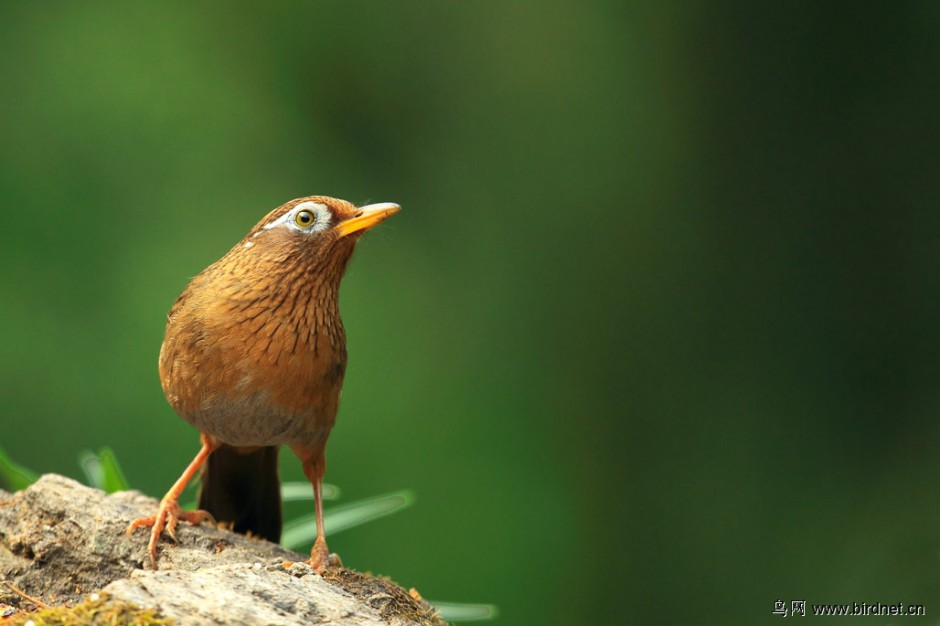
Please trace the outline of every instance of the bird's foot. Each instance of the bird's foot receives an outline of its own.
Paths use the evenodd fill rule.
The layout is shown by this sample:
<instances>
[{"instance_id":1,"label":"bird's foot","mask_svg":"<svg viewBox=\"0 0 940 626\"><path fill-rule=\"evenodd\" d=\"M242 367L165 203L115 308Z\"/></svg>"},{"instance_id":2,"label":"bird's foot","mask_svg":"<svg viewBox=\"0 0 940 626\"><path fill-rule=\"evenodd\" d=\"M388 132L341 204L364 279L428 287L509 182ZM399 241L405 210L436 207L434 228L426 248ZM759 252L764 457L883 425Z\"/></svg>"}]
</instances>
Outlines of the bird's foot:
<instances>
[{"instance_id":1,"label":"bird's foot","mask_svg":"<svg viewBox=\"0 0 940 626\"><path fill-rule=\"evenodd\" d=\"M164 528L174 542L179 543L176 534L176 527L180 520L186 521L194 525L198 525L204 521L214 521L212 515L206 511L201 510L191 511L181 509L176 498L164 498L161 502L156 516L137 519L131 522L126 532L126 536L130 537L135 529L141 527L152 527L148 548L148 552L153 570L157 569L157 545Z\"/></svg>"},{"instance_id":2,"label":"bird's foot","mask_svg":"<svg viewBox=\"0 0 940 626\"><path fill-rule=\"evenodd\" d=\"M327 568L335 568L342 567L342 563L338 554L334 553L329 553L326 543L318 540L314 545L311 553L311 557L307 562L317 573L322 575Z\"/></svg>"}]
</instances>

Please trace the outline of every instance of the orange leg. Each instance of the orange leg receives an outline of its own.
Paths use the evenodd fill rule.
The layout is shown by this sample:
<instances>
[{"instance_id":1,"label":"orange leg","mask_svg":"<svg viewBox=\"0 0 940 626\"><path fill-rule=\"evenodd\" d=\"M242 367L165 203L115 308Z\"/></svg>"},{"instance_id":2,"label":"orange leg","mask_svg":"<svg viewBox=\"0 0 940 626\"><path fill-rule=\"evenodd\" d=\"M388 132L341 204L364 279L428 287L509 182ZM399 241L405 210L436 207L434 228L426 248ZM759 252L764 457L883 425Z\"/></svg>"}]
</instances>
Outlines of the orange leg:
<instances>
[{"instance_id":1,"label":"orange leg","mask_svg":"<svg viewBox=\"0 0 940 626\"><path fill-rule=\"evenodd\" d=\"M152 527L150 538L148 545L148 551L153 569L157 569L156 560L157 546L160 537L165 527L172 540L177 541L175 532L178 521L183 520L192 524L197 525L206 520L212 521L212 517L208 512L200 510L192 511L187 511L180 508L178 500L186 486L216 447L204 434L201 438L202 448L180 477L161 500L157 514L151 517L137 519L131 522L126 533L128 538L137 527Z\"/></svg>"},{"instance_id":2,"label":"orange leg","mask_svg":"<svg viewBox=\"0 0 940 626\"><path fill-rule=\"evenodd\" d=\"M337 567L342 565L338 555L329 553L326 541L323 520L322 491L322 480L325 473L325 464L324 445L311 448L298 446L293 448L295 452L301 459L304 473L313 485L315 502L315 512L317 531L317 537L311 551L311 557L307 564L312 566L316 572L322 574L327 567Z\"/></svg>"}]
</instances>

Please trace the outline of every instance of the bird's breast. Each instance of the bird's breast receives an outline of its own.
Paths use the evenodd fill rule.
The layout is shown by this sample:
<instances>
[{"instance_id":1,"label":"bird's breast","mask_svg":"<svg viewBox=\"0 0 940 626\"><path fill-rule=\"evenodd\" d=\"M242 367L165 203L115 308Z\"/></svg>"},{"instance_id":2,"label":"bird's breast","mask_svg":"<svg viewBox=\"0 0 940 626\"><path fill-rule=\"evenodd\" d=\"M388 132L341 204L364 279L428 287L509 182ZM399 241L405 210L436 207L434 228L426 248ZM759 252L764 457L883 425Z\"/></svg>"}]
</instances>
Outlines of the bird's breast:
<instances>
[{"instance_id":1,"label":"bird's breast","mask_svg":"<svg viewBox=\"0 0 940 626\"><path fill-rule=\"evenodd\" d=\"M197 428L231 445L248 446L299 443L327 437L335 420L346 363L345 335L336 308L288 291L282 297L258 301L226 299L197 303L196 310L171 312L160 360L161 379L167 398L178 413Z\"/></svg>"}]
</instances>

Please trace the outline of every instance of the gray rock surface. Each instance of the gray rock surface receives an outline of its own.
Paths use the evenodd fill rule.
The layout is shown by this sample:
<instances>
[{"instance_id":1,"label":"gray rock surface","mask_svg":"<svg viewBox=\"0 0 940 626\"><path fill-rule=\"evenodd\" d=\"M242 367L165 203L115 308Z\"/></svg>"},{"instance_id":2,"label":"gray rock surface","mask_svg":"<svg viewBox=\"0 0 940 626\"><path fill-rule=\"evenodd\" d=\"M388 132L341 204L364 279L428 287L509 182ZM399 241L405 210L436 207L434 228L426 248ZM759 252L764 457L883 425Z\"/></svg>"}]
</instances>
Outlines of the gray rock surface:
<instances>
[{"instance_id":1,"label":"gray rock surface","mask_svg":"<svg viewBox=\"0 0 940 626\"><path fill-rule=\"evenodd\" d=\"M302 562L303 557L266 541L251 539L206 523L198 528L182 522L177 530L179 545L166 541L160 544L158 571L150 570L146 551L147 531L139 529L130 539L124 535L130 520L155 513L157 501L133 491L109 495L64 477L47 474L27 489L13 494L0 493L0 577L29 595L51 605L75 604L91 592L104 591L109 601L120 601L151 609L179 624L402 624L445 624L431 614L430 607L386 580L345 569L333 569L322 577ZM10 604L23 600L7 593L1 600Z\"/></svg>"}]
</instances>

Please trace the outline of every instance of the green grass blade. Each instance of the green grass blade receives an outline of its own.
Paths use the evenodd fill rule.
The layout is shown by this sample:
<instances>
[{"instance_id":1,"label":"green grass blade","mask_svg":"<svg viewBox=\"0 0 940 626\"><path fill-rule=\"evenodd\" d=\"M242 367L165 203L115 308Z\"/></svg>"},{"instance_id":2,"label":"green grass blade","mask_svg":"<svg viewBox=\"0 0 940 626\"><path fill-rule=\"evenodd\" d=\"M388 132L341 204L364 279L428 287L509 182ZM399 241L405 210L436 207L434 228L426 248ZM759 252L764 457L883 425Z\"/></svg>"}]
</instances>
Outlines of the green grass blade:
<instances>
[{"instance_id":1,"label":"green grass blade","mask_svg":"<svg viewBox=\"0 0 940 626\"><path fill-rule=\"evenodd\" d=\"M324 525L327 533L332 534L393 514L413 504L415 495L409 490L403 490L347 504L327 511L324 515ZM289 549L295 549L312 544L316 537L315 516L311 514L292 520L285 525L280 544Z\"/></svg>"},{"instance_id":2,"label":"green grass blade","mask_svg":"<svg viewBox=\"0 0 940 626\"><path fill-rule=\"evenodd\" d=\"M101 460L98 455L90 450L82 450L78 456L78 462L84 473L88 484L94 488L104 490L104 473Z\"/></svg>"},{"instance_id":3,"label":"green grass blade","mask_svg":"<svg viewBox=\"0 0 940 626\"><path fill-rule=\"evenodd\" d=\"M313 489L311 483L300 481L295 482L284 482L281 487L281 494L283 502L298 501L313 501ZM333 485L324 483L322 486L323 500L334 500L338 498L340 494L339 488Z\"/></svg>"},{"instance_id":4,"label":"green grass blade","mask_svg":"<svg viewBox=\"0 0 940 626\"><path fill-rule=\"evenodd\" d=\"M102 476L103 482L103 490L107 493L114 493L120 491L124 491L129 489L129 485L127 481L112 449L105 447L100 450L98 455L101 463Z\"/></svg>"},{"instance_id":5,"label":"green grass blade","mask_svg":"<svg viewBox=\"0 0 940 626\"><path fill-rule=\"evenodd\" d=\"M5 484L13 491L24 489L34 482L38 479L38 475L26 468L19 465L10 459L3 449L0 447L0 477Z\"/></svg>"},{"instance_id":6,"label":"green grass blade","mask_svg":"<svg viewBox=\"0 0 940 626\"><path fill-rule=\"evenodd\" d=\"M114 453L110 448L104 447L97 454L86 449L80 453L78 461L86 476L89 485L95 488L100 489L108 493L127 490L129 487Z\"/></svg>"},{"instance_id":7,"label":"green grass blade","mask_svg":"<svg viewBox=\"0 0 940 626\"><path fill-rule=\"evenodd\" d=\"M444 602L437 602L428 600L439 613L442 619L448 622L492 620L498 616L498 610L495 605L485 604L475 604Z\"/></svg>"}]
</instances>

